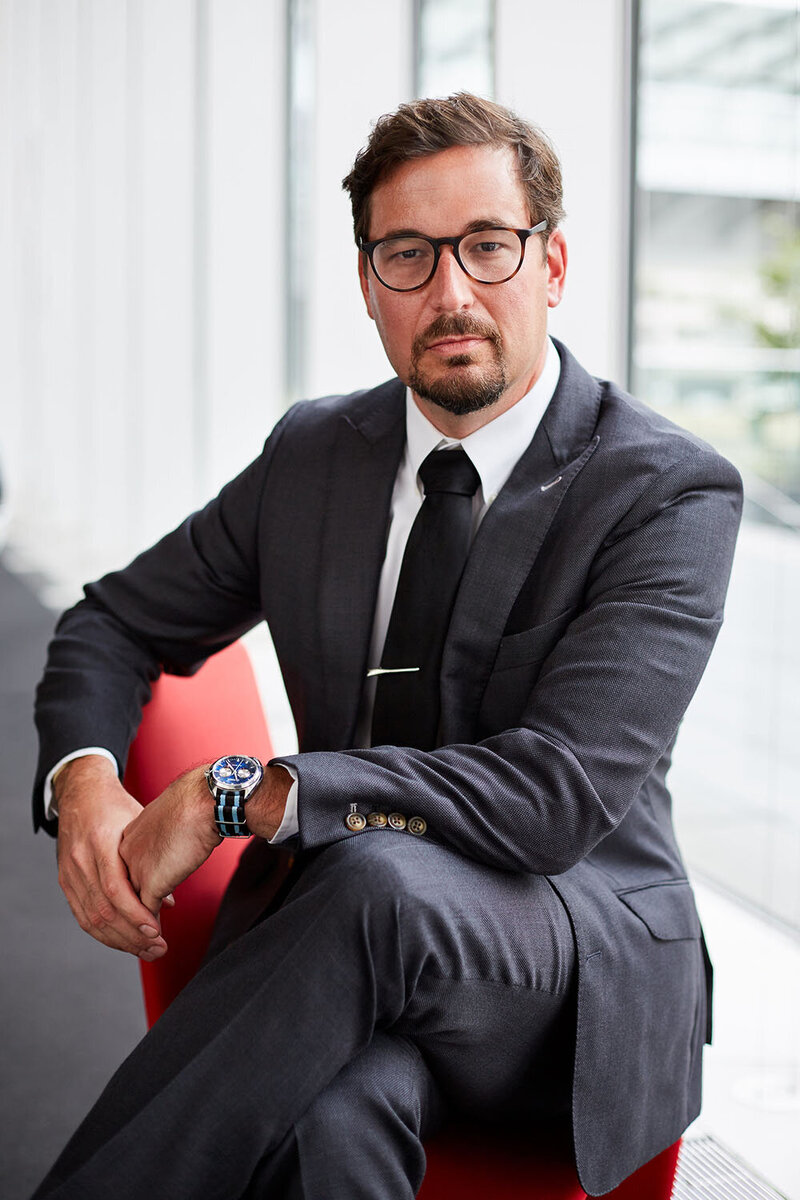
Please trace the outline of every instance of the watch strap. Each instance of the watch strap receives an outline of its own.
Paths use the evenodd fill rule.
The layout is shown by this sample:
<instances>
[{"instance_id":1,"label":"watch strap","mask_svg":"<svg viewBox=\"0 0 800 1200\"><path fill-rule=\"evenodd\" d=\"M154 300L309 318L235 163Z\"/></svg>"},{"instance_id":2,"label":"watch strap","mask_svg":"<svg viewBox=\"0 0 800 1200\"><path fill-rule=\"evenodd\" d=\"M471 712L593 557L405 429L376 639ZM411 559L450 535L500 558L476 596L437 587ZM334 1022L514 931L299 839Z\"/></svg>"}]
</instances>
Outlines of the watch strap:
<instances>
[{"instance_id":1,"label":"watch strap","mask_svg":"<svg viewBox=\"0 0 800 1200\"><path fill-rule=\"evenodd\" d=\"M219 802L214 806L214 817L217 830L222 837L249 837L251 832L247 825L245 808L243 804L229 802L236 797L241 797L241 792L232 794L228 793L225 798L229 803Z\"/></svg>"}]
</instances>

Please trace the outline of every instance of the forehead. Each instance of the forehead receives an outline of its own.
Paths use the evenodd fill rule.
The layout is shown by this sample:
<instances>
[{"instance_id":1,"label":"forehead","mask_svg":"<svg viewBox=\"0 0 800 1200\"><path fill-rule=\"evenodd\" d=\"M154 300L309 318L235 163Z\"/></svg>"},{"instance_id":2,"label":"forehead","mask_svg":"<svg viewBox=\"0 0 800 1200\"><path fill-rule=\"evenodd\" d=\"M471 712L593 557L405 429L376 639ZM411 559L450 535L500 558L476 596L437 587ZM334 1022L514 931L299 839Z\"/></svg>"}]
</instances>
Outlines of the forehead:
<instances>
[{"instance_id":1,"label":"forehead","mask_svg":"<svg viewBox=\"0 0 800 1200\"><path fill-rule=\"evenodd\" d=\"M529 215L526 195L521 181L515 151L509 146L458 146L399 165L373 189L370 199L370 239L380 238L394 232L413 229L435 237L456 235L476 220L513 227L528 227Z\"/></svg>"}]
</instances>

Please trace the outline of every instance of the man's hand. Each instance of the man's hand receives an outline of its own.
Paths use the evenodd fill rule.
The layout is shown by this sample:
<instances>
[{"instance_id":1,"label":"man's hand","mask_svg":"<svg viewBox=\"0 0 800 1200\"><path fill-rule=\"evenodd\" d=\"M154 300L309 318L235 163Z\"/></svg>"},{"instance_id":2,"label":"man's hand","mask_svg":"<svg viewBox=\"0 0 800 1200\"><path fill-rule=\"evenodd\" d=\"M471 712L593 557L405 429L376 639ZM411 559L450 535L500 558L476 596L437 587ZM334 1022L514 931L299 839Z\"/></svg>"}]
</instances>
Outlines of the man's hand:
<instances>
[{"instance_id":1,"label":"man's hand","mask_svg":"<svg viewBox=\"0 0 800 1200\"><path fill-rule=\"evenodd\" d=\"M68 763L57 776L54 787L59 815L58 844L59 883L81 928L103 944L152 961L165 953L167 946L161 934L159 920L141 901L134 890L119 852L123 831L143 808L123 787L111 762L101 756L89 755Z\"/></svg>"},{"instance_id":2,"label":"man's hand","mask_svg":"<svg viewBox=\"0 0 800 1200\"><path fill-rule=\"evenodd\" d=\"M176 779L160 796L139 812L123 831L120 854L128 870L131 882L146 907L156 915L167 896L205 861L222 839L216 830L213 817L213 803L202 768L195 768Z\"/></svg>"},{"instance_id":3,"label":"man's hand","mask_svg":"<svg viewBox=\"0 0 800 1200\"><path fill-rule=\"evenodd\" d=\"M222 839L216 829L213 816L213 803L203 768L195 768L180 776L155 800L137 814L124 830L120 851L134 888L147 908L157 914L165 897L204 862ZM292 781L290 776L282 767L265 768L264 779L246 805L247 823L253 833L266 838L273 837L282 820L286 798Z\"/></svg>"},{"instance_id":4,"label":"man's hand","mask_svg":"<svg viewBox=\"0 0 800 1200\"><path fill-rule=\"evenodd\" d=\"M170 892L202 864L221 840L213 822L213 802L201 767L182 775L145 809L122 786L111 763L103 756L89 755L68 763L56 777L54 788L59 814L58 855L60 884L80 927L104 944L152 962L168 950L157 919L162 903L174 903ZM266 768L265 777L246 809L251 832L266 838L273 837L281 822L292 777L281 767Z\"/></svg>"}]
</instances>

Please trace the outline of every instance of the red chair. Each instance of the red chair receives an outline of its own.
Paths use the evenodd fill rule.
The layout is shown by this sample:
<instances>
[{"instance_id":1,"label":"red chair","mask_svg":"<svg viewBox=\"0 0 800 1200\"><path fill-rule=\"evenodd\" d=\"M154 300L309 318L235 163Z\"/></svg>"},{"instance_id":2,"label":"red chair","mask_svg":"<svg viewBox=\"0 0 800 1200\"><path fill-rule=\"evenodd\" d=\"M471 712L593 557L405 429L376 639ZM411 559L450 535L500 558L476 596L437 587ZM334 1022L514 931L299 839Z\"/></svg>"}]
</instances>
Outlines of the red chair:
<instances>
[{"instance_id":1,"label":"red chair","mask_svg":"<svg viewBox=\"0 0 800 1200\"><path fill-rule=\"evenodd\" d=\"M252 666L244 646L237 642L207 661L197 674L188 678L162 675L155 685L136 738L130 750L125 776L125 787L144 805L158 796L181 772L242 748L265 762L272 758L272 748ZM175 890L175 908L164 907L161 912L162 929L170 950L161 960L152 963L140 962L147 1022L150 1027L198 969L206 952L219 903L248 840L227 838L201 867Z\"/></svg>"},{"instance_id":2,"label":"red chair","mask_svg":"<svg viewBox=\"0 0 800 1200\"><path fill-rule=\"evenodd\" d=\"M131 748L125 778L126 788L144 804L155 798L181 771L238 749L256 754L265 762L273 753L250 659L241 643L236 643L210 659L194 677L182 678L164 675L156 682L136 739ZM427 1169L419 1200L565 1200L585 1200L586 1194L578 1182L573 1164L496 1136L475 1135L471 1129L468 1137L456 1132L440 1135L426 1144ZM162 929L170 947L168 955L153 963L140 963L148 1025L152 1025L197 970L207 949L217 909L246 842L238 839L223 842L201 868L175 890L176 906L162 909ZM670 1200L680 1143L676 1143L643 1167L608 1195L608 1200Z\"/></svg>"}]
</instances>

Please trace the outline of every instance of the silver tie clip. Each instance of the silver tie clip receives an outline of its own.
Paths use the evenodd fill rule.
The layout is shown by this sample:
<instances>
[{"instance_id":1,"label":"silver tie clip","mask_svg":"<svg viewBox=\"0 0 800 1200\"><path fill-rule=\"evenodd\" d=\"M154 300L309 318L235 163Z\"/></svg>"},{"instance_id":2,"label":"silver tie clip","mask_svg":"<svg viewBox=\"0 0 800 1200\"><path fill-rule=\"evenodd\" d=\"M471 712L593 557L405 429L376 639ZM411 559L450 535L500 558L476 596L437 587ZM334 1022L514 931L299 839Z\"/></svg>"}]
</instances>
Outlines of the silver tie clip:
<instances>
[{"instance_id":1,"label":"silver tie clip","mask_svg":"<svg viewBox=\"0 0 800 1200\"><path fill-rule=\"evenodd\" d=\"M408 668L397 668L393 669L383 668L376 668L368 670L367 674L367 678L388 674L420 672L421 667L410 667Z\"/></svg>"}]
</instances>

